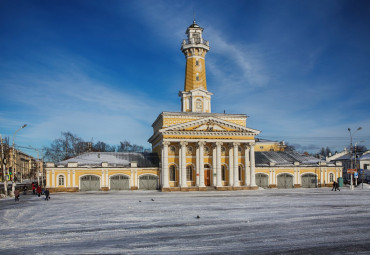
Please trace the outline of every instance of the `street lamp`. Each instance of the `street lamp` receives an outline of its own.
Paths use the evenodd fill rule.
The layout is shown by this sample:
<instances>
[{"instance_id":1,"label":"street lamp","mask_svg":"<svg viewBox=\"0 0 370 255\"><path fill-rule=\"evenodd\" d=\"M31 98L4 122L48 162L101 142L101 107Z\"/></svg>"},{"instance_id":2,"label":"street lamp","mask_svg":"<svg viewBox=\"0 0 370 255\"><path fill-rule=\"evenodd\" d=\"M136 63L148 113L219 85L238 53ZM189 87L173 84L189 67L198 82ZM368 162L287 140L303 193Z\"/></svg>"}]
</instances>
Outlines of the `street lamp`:
<instances>
[{"instance_id":1,"label":"street lamp","mask_svg":"<svg viewBox=\"0 0 370 255\"><path fill-rule=\"evenodd\" d=\"M350 134L350 168L353 169L353 164L352 155L353 157L352 141L353 135L358 131L362 129L362 127L359 127L352 133L350 128L348 128L348 130ZM353 187L353 176L351 172L351 181L350 188L351 190L355 189Z\"/></svg>"},{"instance_id":2,"label":"street lamp","mask_svg":"<svg viewBox=\"0 0 370 255\"><path fill-rule=\"evenodd\" d=\"M13 136L12 153L12 164L13 168L12 179L12 189L11 196L14 196L15 188L15 174L16 170L15 153L15 137L18 131L19 131L27 126L27 124L25 124L17 130L15 132Z\"/></svg>"}]
</instances>

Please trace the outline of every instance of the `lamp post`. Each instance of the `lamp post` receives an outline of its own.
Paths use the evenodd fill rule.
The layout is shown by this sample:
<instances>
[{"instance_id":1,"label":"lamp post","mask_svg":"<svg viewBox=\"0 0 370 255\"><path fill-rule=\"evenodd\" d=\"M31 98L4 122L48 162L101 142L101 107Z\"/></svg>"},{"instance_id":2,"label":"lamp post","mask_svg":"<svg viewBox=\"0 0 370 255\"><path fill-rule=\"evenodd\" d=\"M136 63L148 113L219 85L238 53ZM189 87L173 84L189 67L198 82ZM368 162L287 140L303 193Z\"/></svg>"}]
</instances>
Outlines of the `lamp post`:
<instances>
[{"instance_id":1,"label":"lamp post","mask_svg":"<svg viewBox=\"0 0 370 255\"><path fill-rule=\"evenodd\" d=\"M350 128L348 128L348 129L350 136L350 168L353 169L353 165L352 154L353 156L352 141L353 135L358 131L362 129L362 127L359 127L352 133ZM355 189L353 187L353 176L351 172L351 181L350 188L351 190Z\"/></svg>"},{"instance_id":2,"label":"lamp post","mask_svg":"<svg viewBox=\"0 0 370 255\"><path fill-rule=\"evenodd\" d=\"M0 161L3 176L3 180L4 190L5 196L7 196L7 184L8 186L7 181L6 172L5 161L5 157L3 148L3 144L2 135L0 134L1 151L1 163Z\"/></svg>"},{"instance_id":3,"label":"lamp post","mask_svg":"<svg viewBox=\"0 0 370 255\"><path fill-rule=\"evenodd\" d=\"M12 187L11 196L14 196L15 186L15 178L14 180L16 170L16 166L15 149L15 137L18 131L19 131L27 126L27 124L25 124L17 130L15 132L13 136L12 153L12 165L13 169L12 178Z\"/></svg>"}]
</instances>

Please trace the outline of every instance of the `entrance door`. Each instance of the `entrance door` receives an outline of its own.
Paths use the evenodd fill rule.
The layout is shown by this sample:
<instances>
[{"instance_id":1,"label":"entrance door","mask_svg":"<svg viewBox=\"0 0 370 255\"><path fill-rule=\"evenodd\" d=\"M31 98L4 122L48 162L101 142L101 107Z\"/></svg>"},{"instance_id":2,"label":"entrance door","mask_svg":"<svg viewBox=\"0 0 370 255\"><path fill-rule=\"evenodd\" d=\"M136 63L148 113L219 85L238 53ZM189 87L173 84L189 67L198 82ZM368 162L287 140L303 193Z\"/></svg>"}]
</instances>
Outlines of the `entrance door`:
<instances>
[{"instance_id":1,"label":"entrance door","mask_svg":"<svg viewBox=\"0 0 370 255\"><path fill-rule=\"evenodd\" d=\"M96 176L90 175L85 176L81 177L80 182L81 191L99 191L100 189L100 178Z\"/></svg>"},{"instance_id":2,"label":"entrance door","mask_svg":"<svg viewBox=\"0 0 370 255\"><path fill-rule=\"evenodd\" d=\"M255 173L256 185L263 188L268 188L268 175L260 173L257 173L256 175Z\"/></svg>"},{"instance_id":3,"label":"entrance door","mask_svg":"<svg viewBox=\"0 0 370 255\"><path fill-rule=\"evenodd\" d=\"M301 179L302 183L302 187L305 188L316 188L317 186L317 178L315 174L304 174L306 175L302 175Z\"/></svg>"},{"instance_id":4,"label":"entrance door","mask_svg":"<svg viewBox=\"0 0 370 255\"><path fill-rule=\"evenodd\" d=\"M110 190L129 190L129 177L124 175L115 175L110 178Z\"/></svg>"},{"instance_id":5,"label":"entrance door","mask_svg":"<svg viewBox=\"0 0 370 255\"><path fill-rule=\"evenodd\" d=\"M142 190L154 190L158 189L158 177L153 175L143 175L139 177L139 189Z\"/></svg>"},{"instance_id":6,"label":"entrance door","mask_svg":"<svg viewBox=\"0 0 370 255\"><path fill-rule=\"evenodd\" d=\"M279 188L288 189L293 188L293 176L292 176L288 174L279 174L277 178L277 188Z\"/></svg>"},{"instance_id":7,"label":"entrance door","mask_svg":"<svg viewBox=\"0 0 370 255\"><path fill-rule=\"evenodd\" d=\"M205 186L211 186L211 172L208 168L207 170L204 170L204 175L205 181L204 179Z\"/></svg>"}]
</instances>

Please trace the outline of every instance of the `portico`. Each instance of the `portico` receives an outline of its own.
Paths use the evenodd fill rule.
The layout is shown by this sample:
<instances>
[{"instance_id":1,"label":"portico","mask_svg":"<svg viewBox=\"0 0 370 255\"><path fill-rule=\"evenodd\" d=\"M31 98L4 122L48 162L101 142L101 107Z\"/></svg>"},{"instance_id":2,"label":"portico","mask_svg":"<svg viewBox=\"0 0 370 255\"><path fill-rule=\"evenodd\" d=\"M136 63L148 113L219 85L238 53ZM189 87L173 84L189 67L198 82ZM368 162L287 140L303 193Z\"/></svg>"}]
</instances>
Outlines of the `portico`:
<instances>
[{"instance_id":1,"label":"portico","mask_svg":"<svg viewBox=\"0 0 370 255\"><path fill-rule=\"evenodd\" d=\"M193 189L206 190L206 186L213 187L219 190L246 189L256 188L255 182L250 180L255 180L254 161L254 157L253 142L248 142L240 140L231 142L228 140L200 140L192 139L185 141L178 139L165 139L161 144L161 152L163 156L162 169L163 177L161 186L163 191L171 191L172 188L183 190ZM192 148L196 148L195 154ZM230 150L224 150L224 148L230 148ZM210 150L210 148L215 148L215 150Z\"/></svg>"}]
</instances>

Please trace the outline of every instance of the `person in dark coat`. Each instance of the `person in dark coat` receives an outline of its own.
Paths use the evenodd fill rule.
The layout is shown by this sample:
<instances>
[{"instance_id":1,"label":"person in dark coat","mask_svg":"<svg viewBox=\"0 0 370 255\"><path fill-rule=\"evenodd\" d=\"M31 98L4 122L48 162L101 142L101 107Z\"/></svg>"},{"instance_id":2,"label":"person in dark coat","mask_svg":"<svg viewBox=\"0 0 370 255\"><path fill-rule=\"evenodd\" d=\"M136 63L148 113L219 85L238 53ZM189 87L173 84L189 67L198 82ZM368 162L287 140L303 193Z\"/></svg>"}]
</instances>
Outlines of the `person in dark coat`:
<instances>
[{"instance_id":1,"label":"person in dark coat","mask_svg":"<svg viewBox=\"0 0 370 255\"><path fill-rule=\"evenodd\" d=\"M14 193L15 197L15 201L19 201L20 192L17 188L17 191L16 189Z\"/></svg>"},{"instance_id":2,"label":"person in dark coat","mask_svg":"<svg viewBox=\"0 0 370 255\"><path fill-rule=\"evenodd\" d=\"M337 188L339 192L340 191L339 187L339 183L336 182L336 190Z\"/></svg>"},{"instance_id":3,"label":"person in dark coat","mask_svg":"<svg viewBox=\"0 0 370 255\"><path fill-rule=\"evenodd\" d=\"M333 190L336 191L337 189L337 185L338 185L334 180L333 185L332 192Z\"/></svg>"},{"instance_id":4,"label":"person in dark coat","mask_svg":"<svg viewBox=\"0 0 370 255\"><path fill-rule=\"evenodd\" d=\"M48 201L50 197L49 196L49 189L46 189L44 192L45 196L45 200L47 200Z\"/></svg>"},{"instance_id":5,"label":"person in dark coat","mask_svg":"<svg viewBox=\"0 0 370 255\"><path fill-rule=\"evenodd\" d=\"M37 189L37 194L39 198L40 196L42 191L41 186L38 186Z\"/></svg>"}]
</instances>

